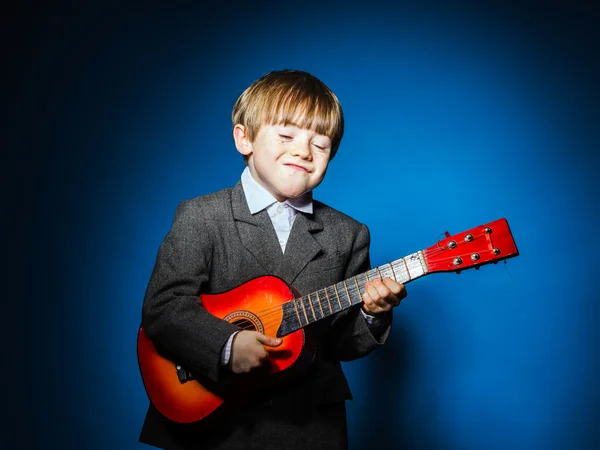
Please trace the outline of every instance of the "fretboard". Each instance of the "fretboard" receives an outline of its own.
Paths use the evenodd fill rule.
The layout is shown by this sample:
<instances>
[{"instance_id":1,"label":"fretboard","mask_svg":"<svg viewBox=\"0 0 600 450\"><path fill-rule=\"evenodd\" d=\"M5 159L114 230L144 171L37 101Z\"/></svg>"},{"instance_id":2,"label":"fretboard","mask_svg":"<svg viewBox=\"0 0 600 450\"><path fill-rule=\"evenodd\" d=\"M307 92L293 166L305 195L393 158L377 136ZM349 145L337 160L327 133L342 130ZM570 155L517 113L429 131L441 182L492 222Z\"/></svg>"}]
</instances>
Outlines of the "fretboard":
<instances>
[{"instance_id":1,"label":"fretboard","mask_svg":"<svg viewBox=\"0 0 600 450\"><path fill-rule=\"evenodd\" d=\"M317 321L361 303L365 283L376 278L382 279L388 277L400 283L405 284L415 279L427 274L428 270L422 250L405 257L372 269L302 297L286 302L283 306L283 319L277 336L284 336Z\"/></svg>"}]
</instances>

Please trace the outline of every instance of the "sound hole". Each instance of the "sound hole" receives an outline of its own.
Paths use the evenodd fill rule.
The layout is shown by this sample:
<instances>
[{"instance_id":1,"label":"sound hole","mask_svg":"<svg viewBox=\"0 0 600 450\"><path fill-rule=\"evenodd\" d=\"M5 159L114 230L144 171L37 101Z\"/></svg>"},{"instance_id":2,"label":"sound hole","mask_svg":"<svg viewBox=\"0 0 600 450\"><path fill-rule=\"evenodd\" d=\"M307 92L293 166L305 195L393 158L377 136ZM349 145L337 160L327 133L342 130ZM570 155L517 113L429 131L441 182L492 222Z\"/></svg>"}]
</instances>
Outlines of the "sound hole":
<instances>
[{"instance_id":1,"label":"sound hole","mask_svg":"<svg viewBox=\"0 0 600 450\"><path fill-rule=\"evenodd\" d=\"M264 334L264 328L262 323L258 317L253 313L249 311L241 310L232 312L223 318L225 320L239 327L243 330L254 330Z\"/></svg>"},{"instance_id":2,"label":"sound hole","mask_svg":"<svg viewBox=\"0 0 600 450\"><path fill-rule=\"evenodd\" d=\"M233 324L237 326L243 330L256 330L256 328L253 322L247 319L243 318L237 318L231 322Z\"/></svg>"}]
</instances>

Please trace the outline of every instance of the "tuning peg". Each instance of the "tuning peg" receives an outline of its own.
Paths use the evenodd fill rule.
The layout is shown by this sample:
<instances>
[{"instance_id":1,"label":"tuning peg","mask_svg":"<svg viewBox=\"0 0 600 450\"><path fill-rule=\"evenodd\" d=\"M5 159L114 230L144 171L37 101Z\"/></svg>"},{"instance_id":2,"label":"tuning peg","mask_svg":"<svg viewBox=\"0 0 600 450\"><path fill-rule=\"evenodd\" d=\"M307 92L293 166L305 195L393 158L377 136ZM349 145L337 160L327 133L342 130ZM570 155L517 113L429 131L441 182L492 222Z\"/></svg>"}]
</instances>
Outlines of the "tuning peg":
<instances>
[{"instance_id":1,"label":"tuning peg","mask_svg":"<svg viewBox=\"0 0 600 450\"><path fill-rule=\"evenodd\" d=\"M448 231L445 231L445 235L446 237L450 237L450 235Z\"/></svg>"},{"instance_id":2,"label":"tuning peg","mask_svg":"<svg viewBox=\"0 0 600 450\"><path fill-rule=\"evenodd\" d=\"M457 270L456 273L456 274L460 274L461 272L461 270Z\"/></svg>"}]
</instances>

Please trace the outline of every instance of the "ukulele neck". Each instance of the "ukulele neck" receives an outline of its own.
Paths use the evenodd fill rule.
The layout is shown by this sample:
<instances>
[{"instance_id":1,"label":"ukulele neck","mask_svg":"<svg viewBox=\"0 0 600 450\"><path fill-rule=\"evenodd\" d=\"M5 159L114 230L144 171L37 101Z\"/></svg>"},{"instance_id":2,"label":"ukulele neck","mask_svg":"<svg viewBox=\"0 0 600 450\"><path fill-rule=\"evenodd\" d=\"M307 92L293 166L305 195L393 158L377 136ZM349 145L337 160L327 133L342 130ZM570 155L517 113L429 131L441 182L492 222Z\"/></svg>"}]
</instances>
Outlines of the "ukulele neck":
<instances>
[{"instance_id":1,"label":"ukulele neck","mask_svg":"<svg viewBox=\"0 0 600 450\"><path fill-rule=\"evenodd\" d=\"M382 279L388 277L395 280L399 283L405 284L428 273L427 265L422 250L412 254L357 275L312 293L287 302L283 306L283 320L277 336L284 336L313 323L358 304L362 303L365 282L375 279Z\"/></svg>"}]
</instances>

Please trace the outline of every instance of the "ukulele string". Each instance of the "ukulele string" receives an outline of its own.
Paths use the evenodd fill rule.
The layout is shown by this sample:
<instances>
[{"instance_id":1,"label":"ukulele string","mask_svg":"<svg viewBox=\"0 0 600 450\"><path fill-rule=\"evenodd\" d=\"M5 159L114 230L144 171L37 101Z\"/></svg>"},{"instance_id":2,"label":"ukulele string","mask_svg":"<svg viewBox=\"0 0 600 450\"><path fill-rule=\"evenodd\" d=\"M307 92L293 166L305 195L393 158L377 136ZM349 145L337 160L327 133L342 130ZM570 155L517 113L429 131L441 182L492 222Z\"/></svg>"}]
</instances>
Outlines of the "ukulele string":
<instances>
[{"instance_id":1,"label":"ukulele string","mask_svg":"<svg viewBox=\"0 0 600 450\"><path fill-rule=\"evenodd\" d=\"M315 302L310 298L315 295L318 299L322 298L317 293L322 292L327 296L325 288L300 298L289 300L282 304L271 307L255 313L265 328L279 324L285 320L294 319L298 320L301 326L304 326L329 316L334 313L346 309L340 305L340 310L336 312L331 305L331 300L326 303L322 300ZM355 285L348 285L347 290L350 296L360 292ZM300 301L303 306L294 305L294 308L288 308L288 312L283 306L289 303ZM256 328L251 324L239 326L242 330L253 330ZM312 307L304 306L307 301ZM354 305L348 301L348 307Z\"/></svg>"},{"instance_id":2,"label":"ukulele string","mask_svg":"<svg viewBox=\"0 0 600 450\"><path fill-rule=\"evenodd\" d=\"M427 251L426 253L428 256L431 255L437 255L437 254L445 252L449 250L453 250L448 247L448 245L442 246L438 244L438 246L432 250ZM462 241L456 242L457 246L457 248L460 246L465 246L463 245L471 244L475 241L480 239L484 239L484 235L482 235L475 237L472 241L466 242L468 241Z\"/></svg>"},{"instance_id":3,"label":"ukulele string","mask_svg":"<svg viewBox=\"0 0 600 450\"><path fill-rule=\"evenodd\" d=\"M280 305L277 305L258 312L257 314L264 326L268 327L274 325L283 320L296 319L303 326L319 320L332 314L339 311L334 311L325 288L308 295L300 298L290 300ZM448 251L448 246L440 246L427 252L428 257L434 257ZM457 242L457 249L485 237L481 235L468 242L464 241ZM357 287L353 284L347 284L346 287L350 296L357 293ZM365 272L372 275L367 279L372 280L378 272L379 268L375 268ZM285 312L284 305L290 302L301 302L288 309L292 310ZM463 257L468 257L472 252L455 254L448 258ZM328 298L327 302L323 301L318 293L322 293ZM254 326L250 325L240 327L243 329L254 329ZM311 296L315 296L319 299L314 303ZM340 299L338 294L337 298L333 300L334 303ZM394 263L399 264L395 261L388 264L393 266ZM341 306L340 310L346 309Z\"/></svg>"},{"instance_id":4,"label":"ukulele string","mask_svg":"<svg viewBox=\"0 0 600 450\"><path fill-rule=\"evenodd\" d=\"M289 300L281 304L260 311L256 314L266 328L279 324L283 321L292 319L299 322L301 328L353 305L349 300L344 301L349 303L347 307L341 307L337 312L332 306L341 301L336 290L334 299L330 298L325 287L306 296ZM434 257L454 249L450 249L447 244L443 246L438 243L438 246L425 252L427 257ZM361 295L360 290L353 284L347 284L342 281L344 290L350 297L357 293ZM470 241L456 241L457 249L478 240L485 239L485 235L479 235ZM365 272L367 279L382 278L376 275L382 269L378 267ZM381 266L383 268L388 265L394 270L394 265L397 267L406 263L405 257ZM459 257L468 258L473 252L469 251L464 253L454 254L447 259ZM250 324L239 326L243 330L255 330L254 326ZM285 308L285 304L296 302L291 308ZM317 298L316 302L312 301L313 296Z\"/></svg>"}]
</instances>

